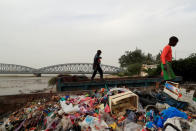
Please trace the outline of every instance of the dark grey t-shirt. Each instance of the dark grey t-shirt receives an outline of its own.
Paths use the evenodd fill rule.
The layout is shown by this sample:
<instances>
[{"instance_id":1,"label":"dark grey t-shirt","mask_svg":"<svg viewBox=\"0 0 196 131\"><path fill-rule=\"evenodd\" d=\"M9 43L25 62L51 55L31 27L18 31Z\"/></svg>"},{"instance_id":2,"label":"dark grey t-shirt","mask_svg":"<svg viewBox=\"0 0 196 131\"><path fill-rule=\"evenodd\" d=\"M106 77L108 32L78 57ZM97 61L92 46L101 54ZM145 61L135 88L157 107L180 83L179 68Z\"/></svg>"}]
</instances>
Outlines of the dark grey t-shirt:
<instances>
[{"instance_id":1,"label":"dark grey t-shirt","mask_svg":"<svg viewBox=\"0 0 196 131\"><path fill-rule=\"evenodd\" d=\"M94 65L100 65L99 59L101 58L97 53L94 58Z\"/></svg>"}]
</instances>

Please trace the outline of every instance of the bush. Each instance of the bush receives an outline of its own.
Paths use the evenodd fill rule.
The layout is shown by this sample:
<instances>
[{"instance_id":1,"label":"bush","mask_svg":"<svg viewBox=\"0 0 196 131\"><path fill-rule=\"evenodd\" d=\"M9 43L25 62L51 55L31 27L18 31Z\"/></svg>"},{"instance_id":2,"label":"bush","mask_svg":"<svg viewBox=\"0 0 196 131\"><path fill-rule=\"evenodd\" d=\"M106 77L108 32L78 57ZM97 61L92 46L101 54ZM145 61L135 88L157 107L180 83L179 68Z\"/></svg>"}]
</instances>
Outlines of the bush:
<instances>
[{"instance_id":1,"label":"bush","mask_svg":"<svg viewBox=\"0 0 196 131\"><path fill-rule=\"evenodd\" d=\"M56 85L57 79L59 77L52 77L48 82L48 86L55 86Z\"/></svg>"},{"instance_id":2,"label":"bush","mask_svg":"<svg viewBox=\"0 0 196 131\"><path fill-rule=\"evenodd\" d=\"M157 68L152 69L150 68L146 70L144 70L148 75L149 77L160 76L161 74L161 65L159 64L158 63Z\"/></svg>"},{"instance_id":3,"label":"bush","mask_svg":"<svg viewBox=\"0 0 196 131\"><path fill-rule=\"evenodd\" d=\"M124 55L123 55L119 58L119 62L121 67L128 67L128 66L136 63L147 64L152 64L156 63L155 57L151 54L150 53L146 54L141 51L143 50L137 49L133 50L135 51L126 51Z\"/></svg>"},{"instance_id":4,"label":"bush","mask_svg":"<svg viewBox=\"0 0 196 131\"><path fill-rule=\"evenodd\" d=\"M183 80L188 81L195 81L196 83L196 76L195 78L196 72L196 54L192 54L187 58L174 61L173 62L172 64L174 72L175 72L175 74L183 77Z\"/></svg>"},{"instance_id":5,"label":"bush","mask_svg":"<svg viewBox=\"0 0 196 131\"><path fill-rule=\"evenodd\" d=\"M127 68L125 72L125 75L131 76L135 75L139 75L141 71L142 64L138 63L134 63L136 64L130 64Z\"/></svg>"}]
</instances>

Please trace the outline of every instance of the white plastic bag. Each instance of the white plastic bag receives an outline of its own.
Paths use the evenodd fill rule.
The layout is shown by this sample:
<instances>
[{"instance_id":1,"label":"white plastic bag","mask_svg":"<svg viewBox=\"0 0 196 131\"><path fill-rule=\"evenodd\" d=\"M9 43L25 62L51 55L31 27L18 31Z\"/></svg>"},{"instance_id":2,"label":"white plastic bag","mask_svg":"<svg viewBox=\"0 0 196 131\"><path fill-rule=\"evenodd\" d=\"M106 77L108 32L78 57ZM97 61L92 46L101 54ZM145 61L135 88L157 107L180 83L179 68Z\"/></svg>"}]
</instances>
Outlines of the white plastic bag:
<instances>
[{"instance_id":1,"label":"white plastic bag","mask_svg":"<svg viewBox=\"0 0 196 131\"><path fill-rule=\"evenodd\" d=\"M142 128L142 126L137 124L138 123L131 122L127 124L126 124L124 128L124 131L140 131Z\"/></svg>"},{"instance_id":2,"label":"white plastic bag","mask_svg":"<svg viewBox=\"0 0 196 131\"><path fill-rule=\"evenodd\" d=\"M190 123L185 119L178 117L174 117L172 118L168 118L166 122L164 124L165 131L176 131L176 129L174 128L176 128L181 131L188 130L190 130ZM185 128L187 129L184 129Z\"/></svg>"},{"instance_id":3,"label":"white plastic bag","mask_svg":"<svg viewBox=\"0 0 196 131\"><path fill-rule=\"evenodd\" d=\"M92 131L105 131L108 126L104 120L99 120L98 118L90 116L87 116L84 120L84 121L80 123L80 125L83 130L88 129L88 127L90 127Z\"/></svg>"},{"instance_id":4,"label":"white plastic bag","mask_svg":"<svg viewBox=\"0 0 196 131\"><path fill-rule=\"evenodd\" d=\"M76 112L80 110L78 106L79 105L73 106L73 105L71 102L68 106L65 102L66 101L60 101L61 106L64 112L67 113Z\"/></svg>"}]
</instances>

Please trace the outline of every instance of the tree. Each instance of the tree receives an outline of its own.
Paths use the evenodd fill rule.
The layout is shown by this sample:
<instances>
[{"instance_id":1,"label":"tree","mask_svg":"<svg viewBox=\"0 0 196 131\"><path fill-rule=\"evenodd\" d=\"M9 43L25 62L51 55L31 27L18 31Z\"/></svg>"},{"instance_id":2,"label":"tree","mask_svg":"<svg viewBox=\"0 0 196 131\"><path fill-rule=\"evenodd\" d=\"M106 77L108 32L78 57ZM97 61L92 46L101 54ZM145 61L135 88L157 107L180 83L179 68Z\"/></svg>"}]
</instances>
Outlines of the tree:
<instances>
[{"instance_id":1,"label":"tree","mask_svg":"<svg viewBox=\"0 0 196 131\"><path fill-rule=\"evenodd\" d=\"M192 53L188 58L189 59L194 58L192 59L196 58L196 53Z\"/></svg>"},{"instance_id":2,"label":"tree","mask_svg":"<svg viewBox=\"0 0 196 131\"><path fill-rule=\"evenodd\" d=\"M152 54L150 53L148 53L145 57L145 63L143 64L149 64L147 65L151 64L154 64L155 62L155 60Z\"/></svg>"},{"instance_id":3,"label":"tree","mask_svg":"<svg viewBox=\"0 0 196 131\"><path fill-rule=\"evenodd\" d=\"M133 75L139 75L139 74L141 71L142 64L155 64L156 62L155 57L150 53L147 54L147 55L142 52L142 50L138 49L133 50L135 51L126 51L124 55L122 55L119 59L120 66L125 69L125 70L124 74L132 76Z\"/></svg>"},{"instance_id":4,"label":"tree","mask_svg":"<svg viewBox=\"0 0 196 131\"><path fill-rule=\"evenodd\" d=\"M143 71L147 73L149 77L160 76L161 72L161 66L159 63L156 68L150 69L152 68L149 68Z\"/></svg>"},{"instance_id":5,"label":"tree","mask_svg":"<svg viewBox=\"0 0 196 131\"><path fill-rule=\"evenodd\" d=\"M141 68L142 64L140 63L133 63L135 64L130 64L127 68L127 70L125 74L131 76L135 75L139 75L141 71Z\"/></svg>"},{"instance_id":6,"label":"tree","mask_svg":"<svg viewBox=\"0 0 196 131\"><path fill-rule=\"evenodd\" d=\"M139 63L144 64L142 63L146 62L146 57L144 53L141 53L143 52L139 49L137 49L133 51L126 51L124 55L123 55L119 58L119 62L121 67L126 67L130 65L130 64Z\"/></svg>"},{"instance_id":7,"label":"tree","mask_svg":"<svg viewBox=\"0 0 196 131\"><path fill-rule=\"evenodd\" d=\"M161 56L161 52L162 54L161 50L156 56L155 60L156 64L160 64L161 62L160 58Z\"/></svg>"},{"instance_id":8,"label":"tree","mask_svg":"<svg viewBox=\"0 0 196 131\"><path fill-rule=\"evenodd\" d=\"M172 66L175 73L175 74L183 77L183 80L188 81L196 81L196 76L195 78L196 72L196 53L192 53L190 56L184 59L181 59L173 61Z\"/></svg>"}]
</instances>

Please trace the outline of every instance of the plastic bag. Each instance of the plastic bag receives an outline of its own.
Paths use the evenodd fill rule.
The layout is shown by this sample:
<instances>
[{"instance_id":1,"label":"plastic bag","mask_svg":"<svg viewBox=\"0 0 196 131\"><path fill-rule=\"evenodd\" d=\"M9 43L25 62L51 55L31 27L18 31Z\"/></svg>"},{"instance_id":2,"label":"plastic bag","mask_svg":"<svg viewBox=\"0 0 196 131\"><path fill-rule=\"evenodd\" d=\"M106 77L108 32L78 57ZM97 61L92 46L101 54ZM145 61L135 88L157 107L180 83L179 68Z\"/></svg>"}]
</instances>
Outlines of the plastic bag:
<instances>
[{"instance_id":1,"label":"plastic bag","mask_svg":"<svg viewBox=\"0 0 196 131\"><path fill-rule=\"evenodd\" d=\"M72 123L70 119L71 118L69 118L65 116L61 119L61 123L63 127L63 130L66 130L72 127Z\"/></svg>"},{"instance_id":2,"label":"plastic bag","mask_svg":"<svg viewBox=\"0 0 196 131\"><path fill-rule=\"evenodd\" d=\"M156 126L163 128L163 125L164 123L168 118L179 117L186 119L189 117L186 115L186 113L180 111L174 107L170 107L167 109L162 111L161 113L162 119L160 118L158 118L158 120L156 124Z\"/></svg>"},{"instance_id":3,"label":"plastic bag","mask_svg":"<svg viewBox=\"0 0 196 131\"><path fill-rule=\"evenodd\" d=\"M79 105L73 106L73 105L71 102L68 106L65 102L66 101L60 101L61 106L62 108L65 113L76 112L80 110L78 106Z\"/></svg>"},{"instance_id":4,"label":"plastic bag","mask_svg":"<svg viewBox=\"0 0 196 131\"><path fill-rule=\"evenodd\" d=\"M196 129L196 120L193 120L190 124L190 131L195 131Z\"/></svg>"},{"instance_id":5,"label":"plastic bag","mask_svg":"<svg viewBox=\"0 0 196 131\"><path fill-rule=\"evenodd\" d=\"M109 108L108 104L106 104L105 111L107 113L111 112L110 111L110 106Z\"/></svg>"},{"instance_id":6,"label":"plastic bag","mask_svg":"<svg viewBox=\"0 0 196 131\"><path fill-rule=\"evenodd\" d=\"M160 111L164 110L165 108L166 110L166 105L161 103L156 103L156 108Z\"/></svg>"},{"instance_id":7,"label":"plastic bag","mask_svg":"<svg viewBox=\"0 0 196 131\"><path fill-rule=\"evenodd\" d=\"M162 116L165 121L169 118L176 117L181 117L185 119L189 118L188 117L186 114L186 113L179 111L177 108L173 107L169 107L168 109L164 110L161 112Z\"/></svg>"},{"instance_id":8,"label":"plastic bag","mask_svg":"<svg viewBox=\"0 0 196 131\"><path fill-rule=\"evenodd\" d=\"M104 120L99 120L98 118L90 116L87 116L84 121L80 123L81 128L82 130L86 130L90 127L92 131L105 131L108 126Z\"/></svg>"},{"instance_id":9,"label":"plastic bag","mask_svg":"<svg viewBox=\"0 0 196 131\"><path fill-rule=\"evenodd\" d=\"M109 127L108 126L105 121L101 120L100 122L98 119L95 119L93 124L90 126L92 130L93 131L107 131L105 130Z\"/></svg>"},{"instance_id":10,"label":"plastic bag","mask_svg":"<svg viewBox=\"0 0 196 131\"><path fill-rule=\"evenodd\" d=\"M137 124L133 122L129 122L131 123L126 124L124 128L124 131L140 131L142 128L142 126Z\"/></svg>"},{"instance_id":11,"label":"plastic bag","mask_svg":"<svg viewBox=\"0 0 196 131\"><path fill-rule=\"evenodd\" d=\"M99 108L102 112L104 109L104 104L101 104L99 107Z\"/></svg>"},{"instance_id":12,"label":"plastic bag","mask_svg":"<svg viewBox=\"0 0 196 131\"><path fill-rule=\"evenodd\" d=\"M127 110L125 115L127 116L126 121L125 119L125 123L136 122L136 116L135 112L128 110Z\"/></svg>"},{"instance_id":13,"label":"plastic bag","mask_svg":"<svg viewBox=\"0 0 196 131\"><path fill-rule=\"evenodd\" d=\"M174 117L172 118L168 118L166 122L164 124L163 130L166 131L176 131L176 129L182 131L186 130L190 130L190 123L186 120L182 118L178 117Z\"/></svg>"},{"instance_id":14,"label":"plastic bag","mask_svg":"<svg viewBox=\"0 0 196 131\"><path fill-rule=\"evenodd\" d=\"M113 124L115 121L109 114L104 112L100 112L100 119L104 120L108 125Z\"/></svg>"}]
</instances>

